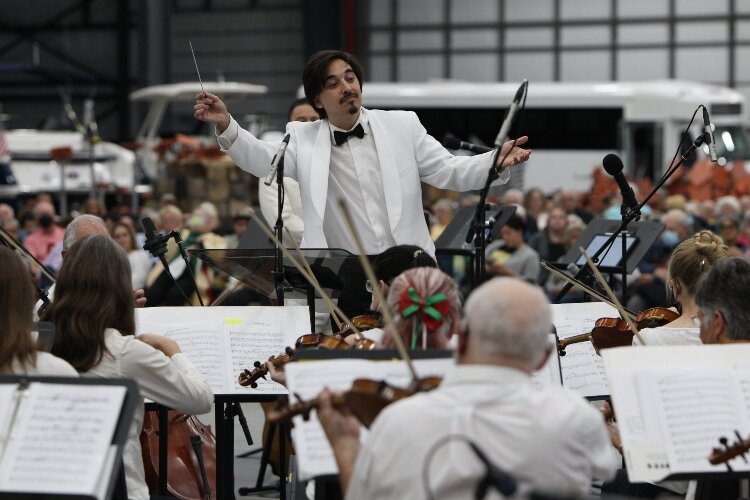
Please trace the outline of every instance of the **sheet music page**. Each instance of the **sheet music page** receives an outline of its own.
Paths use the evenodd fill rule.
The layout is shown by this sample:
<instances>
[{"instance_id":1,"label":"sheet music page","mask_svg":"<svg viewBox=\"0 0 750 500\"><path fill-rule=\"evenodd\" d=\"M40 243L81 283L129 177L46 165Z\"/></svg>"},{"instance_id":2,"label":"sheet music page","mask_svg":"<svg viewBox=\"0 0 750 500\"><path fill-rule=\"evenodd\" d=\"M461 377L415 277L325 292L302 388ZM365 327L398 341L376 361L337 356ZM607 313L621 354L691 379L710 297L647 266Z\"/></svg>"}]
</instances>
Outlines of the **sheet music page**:
<instances>
[{"instance_id":1,"label":"sheet music page","mask_svg":"<svg viewBox=\"0 0 750 500\"><path fill-rule=\"evenodd\" d=\"M224 392L225 388L226 371L225 360L229 359L229 353L220 323L216 319L197 322L183 323L164 323L148 325L148 329L141 330L137 333L152 333L165 336L176 341L183 352L203 376L212 389L214 393Z\"/></svg>"},{"instance_id":2,"label":"sheet music page","mask_svg":"<svg viewBox=\"0 0 750 500\"><path fill-rule=\"evenodd\" d=\"M726 470L723 465L711 466L707 459L711 449L718 446L720 437L732 438L735 430L748 428L748 420L740 393L738 382L730 370L714 368L697 369L669 369L644 371L636 374L640 390L648 393L646 402L658 412L658 424L665 441L672 473L722 471ZM750 466L744 466L743 470L750 470Z\"/></svg>"},{"instance_id":3,"label":"sheet music page","mask_svg":"<svg viewBox=\"0 0 750 500\"><path fill-rule=\"evenodd\" d=\"M396 386L407 386L411 379L405 364L400 360L382 361L339 359L335 360L297 362L287 365L287 385L291 394L297 394L304 400L313 399L325 386L334 391L342 391L350 389L353 381L358 378L383 379ZM337 474L338 470L334 456L324 432L313 409L307 422L300 416L294 417L292 434L298 459L298 475L302 481L321 475ZM445 375L454 363L451 358L413 360L418 377ZM360 427L362 440L366 440L366 428Z\"/></svg>"},{"instance_id":4,"label":"sheet music page","mask_svg":"<svg viewBox=\"0 0 750 500\"><path fill-rule=\"evenodd\" d=\"M14 399L18 385L16 384L2 384L0 387L0 458L2 458L5 445L8 435L12 417L17 404Z\"/></svg>"},{"instance_id":5,"label":"sheet music page","mask_svg":"<svg viewBox=\"0 0 750 500\"><path fill-rule=\"evenodd\" d=\"M532 380L537 387L543 387L551 385L556 386L562 385L560 362L560 357L558 352L556 343L557 339L555 334L549 334L549 342L553 349L544 366L539 370L533 373Z\"/></svg>"},{"instance_id":6,"label":"sheet music page","mask_svg":"<svg viewBox=\"0 0 750 500\"><path fill-rule=\"evenodd\" d=\"M95 494L101 474L110 472L101 469L108 462L107 458L127 388L120 386L85 386L69 384L54 384L32 383L24 395L7 449L0 464L0 489L7 491L87 495Z\"/></svg>"},{"instance_id":7,"label":"sheet music page","mask_svg":"<svg viewBox=\"0 0 750 500\"><path fill-rule=\"evenodd\" d=\"M255 361L265 362L272 355L277 356L284 353L286 347L294 347L297 338L310 332L309 311L306 306L285 306L283 307L264 307L254 308L247 313L244 318L234 317L224 319L224 329L228 337L232 360L230 378L227 382L227 387L233 387L233 392L275 394L287 394L286 388L267 377L267 380L259 379L257 388L243 387L236 380L243 369L253 370Z\"/></svg>"},{"instance_id":8,"label":"sheet music page","mask_svg":"<svg viewBox=\"0 0 750 500\"><path fill-rule=\"evenodd\" d=\"M710 379L705 379L717 370L727 372L735 385L733 400L739 405L743 420L750 414L750 398L742 397L750 392L750 372L747 368L747 360L750 355L750 345L728 345L692 346L650 346L614 348L602 351L612 395L612 401L618 420L619 429L624 447L629 479L636 482L661 480L672 473L685 470L674 470L671 463L674 459L668 451L668 442L672 436L667 431L663 422L667 415L654 401L659 399L656 382L658 376L664 388L669 380L662 377L680 372L685 380L694 376L701 379L701 385ZM704 465L697 469L702 472L709 472L707 457L712 447L719 443L713 435L713 442L701 452ZM738 429L743 436L750 434L750 427ZM692 397L692 392L698 390L690 388L683 393L688 397ZM748 391L743 393L743 383L747 384ZM733 432L727 436L732 442ZM672 455L677 451L673 446Z\"/></svg>"},{"instance_id":9,"label":"sheet music page","mask_svg":"<svg viewBox=\"0 0 750 500\"><path fill-rule=\"evenodd\" d=\"M603 360L596 353L591 343L587 341L565 347L566 355L560 358L564 386L586 397L596 397L605 396L609 394ZM618 311L614 307L602 302L590 302L592 303L552 304L553 323L556 328L558 337L562 339L591 331L597 319L604 317L619 317Z\"/></svg>"}]
</instances>

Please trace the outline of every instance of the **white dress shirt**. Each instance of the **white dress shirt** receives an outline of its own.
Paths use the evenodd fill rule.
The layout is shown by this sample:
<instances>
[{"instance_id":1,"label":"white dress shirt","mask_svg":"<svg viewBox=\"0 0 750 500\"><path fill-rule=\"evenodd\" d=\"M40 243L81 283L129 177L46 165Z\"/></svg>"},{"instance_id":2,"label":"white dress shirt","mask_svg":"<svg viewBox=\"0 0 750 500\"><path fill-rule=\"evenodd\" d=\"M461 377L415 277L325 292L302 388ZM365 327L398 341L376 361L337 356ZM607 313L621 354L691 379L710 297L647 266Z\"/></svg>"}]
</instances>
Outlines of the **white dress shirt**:
<instances>
[{"instance_id":1,"label":"white dress shirt","mask_svg":"<svg viewBox=\"0 0 750 500\"><path fill-rule=\"evenodd\" d=\"M347 227L342 213L338 205L339 200L345 200L350 212L354 225L358 230L366 254L373 255L380 253L396 244L390 229L382 179L378 156L366 110L362 109L359 118L352 129L361 124L365 133L362 139L352 136L340 146L335 146L334 131L348 132L329 123L332 143L330 161L328 187L328 196L326 202L326 216L323 222L323 228L326 239L331 248L342 248L358 255L357 247L349 232L339 229Z\"/></svg>"},{"instance_id":2,"label":"white dress shirt","mask_svg":"<svg viewBox=\"0 0 750 500\"><path fill-rule=\"evenodd\" d=\"M210 411L213 400L213 394L210 387L203 377L182 352L168 357L158 350L130 335L121 335L116 329L106 329L105 334L105 344L108 351L97 366L80 375L87 377L110 378L129 378L137 381L142 396L173 409L188 414L201 414ZM149 500L149 494L146 482L139 436L143 426L144 412L144 405L139 403L136 408L123 452L123 461L128 494L128 499Z\"/></svg>"},{"instance_id":3,"label":"white dress shirt","mask_svg":"<svg viewBox=\"0 0 750 500\"><path fill-rule=\"evenodd\" d=\"M609 479L615 472L619 460L611 445L602 416L582 398L561 387L536 387L529 375L515 369L484 365L457 365L436 390L401 400L386 408L375 421L365 444L360 452L347 494L349 499L420 499L428 497L423 485L423 476L427 476L432 497L443 499L473 499L477 483L484 477L485 468L465 442L457 438L433 448L437 442L449 436L464 436L477 445L492 463L512 476L523 487L564 496L586 495L592 479ZM423 471L430 453L431 457L428 471ZM497 498L497 493L490 489L490 497Z\"/></svg>"},{"instance_id":4,"label":"white dress shirt","mask_svg":"<svg viewBox=\"0 0 750 500\"><path fill-rule=\"evenodd\" d=\"M661 326L663 327L641 329L639 333L645 341L645 344L650 346L657 345L702 345L700 338L700 330L696 327L673 327ZM632 341L633 345L640 345L638 338L634 336Z\"/></svg>"}]
</instances>

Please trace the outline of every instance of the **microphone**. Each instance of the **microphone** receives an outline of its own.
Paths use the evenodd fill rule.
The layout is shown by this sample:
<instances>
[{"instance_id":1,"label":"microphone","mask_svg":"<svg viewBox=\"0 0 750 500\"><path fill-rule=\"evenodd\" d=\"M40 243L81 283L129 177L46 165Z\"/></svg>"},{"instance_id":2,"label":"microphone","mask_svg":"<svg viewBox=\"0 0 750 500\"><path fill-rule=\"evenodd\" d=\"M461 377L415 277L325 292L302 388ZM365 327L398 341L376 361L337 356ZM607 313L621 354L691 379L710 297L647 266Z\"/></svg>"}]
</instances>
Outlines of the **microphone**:
<instances>
[{"instance_id":1,"label":"microphone","mask_svg":"<svg viewBox=\"0 0 750 500\"><path fill-rule=\"evenodd\" d=\"M149 217L141 218L141 222L145 232L146 240L143 246L144 250L148 251L153 256L159 258L165 269L169 270L169 265L166 259L165 255L167 251L167 239L161 234L156 232L156 229L153 222Z\"/></svg>"},{"instance_id":2,"label":"microphone","mask_svg":"<svg viewBox=\"0 0 750 500\"><path fill-rule=\"evenodd\" d=\"M513 477L493 464L480 448L470 440L468 443L478 458L486 467L486 477L481 481L477 487L478 492L486 493L487 486L491 485L501 494L506 497L514 494L518 487L517 483ZM477 498L484 498L483 494Z\"/></svg>"},{"instance_id":3,"label":"microphone","mask_svg":"<svg viewBox=\"0 0 750 500\"><path fill-rule=\"evenodd\" d=\"M465 150L480 154L492 151L495 149L484 146L475 144L459 140L455 137L449 136L443 140L443 146L448 149L457 150Z\"/></svg>"},{"instance_id":4,"label":"microphone","mask_svg":"<svg viewBox=\"0 0 750 500\"><path fill-rule=\"evenodd\" d=\"M512 125L515 120L515 116L520 108L520 103L526 88L528 84L528 80L524 79L523 83L519 87L507 113L496 138L494 143L497 147L501 147L506 141Z\"/></svg>"},{"instance_id":5,"label":"microphone","mask_svg":"<svg viewBox=\"0 0 750 500\"><path fill-rule=\"evenodd\" d=\"M715 140L707 108L703 105L703 115L705 138L705 142L708 147L709 151L710 160L713 162L717 162L717 156L715 146Z\"/></svg>"},{"instance_id":6,"label":"microphone","mask_svg":"<svg viewBox=\"0 0 750 500\"><path fill-rule=\"evenodd\" d=\"M631 209L637 208L638 204L635 195L631 187L625 178L623 172L624 167L621 159L616 154L609 154L604 157L602 163L603 167L608 174L612 176L617 183L621 193L624 205Z\"/></svg>"},{"instance_id":7,"label":"microphone","mask_svg":"<svg viewBox=\"0 0 750 500\"><path fill-rule=\"evenodd\" d=\"M279 165L283 159L286 150L290 139L290 135L288 132L284 137L275 155L272 160L271 169L264 181L264 184L268 186L272 183L273 179L276 175Z\"/></svg>"}]
</instances>

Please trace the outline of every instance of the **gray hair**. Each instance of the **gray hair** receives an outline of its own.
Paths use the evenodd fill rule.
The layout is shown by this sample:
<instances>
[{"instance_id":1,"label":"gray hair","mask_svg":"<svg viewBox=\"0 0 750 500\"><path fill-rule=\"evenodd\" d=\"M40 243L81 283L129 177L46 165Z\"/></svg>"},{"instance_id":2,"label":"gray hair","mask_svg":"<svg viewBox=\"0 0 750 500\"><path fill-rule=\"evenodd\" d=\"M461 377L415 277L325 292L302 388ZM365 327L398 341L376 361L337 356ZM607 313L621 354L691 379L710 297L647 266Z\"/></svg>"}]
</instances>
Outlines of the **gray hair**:
<instances>
[{"instance_id":1,"label":"gray hair","mask_svg":"<svg viewBox=\"0 0 750 500\"><path fill-rule=\"evenodd\" d=\"M544 357L551 328L551 308L546 297L539 288L514 278L501 277L493 279L481 286L472 293L466 303L463 316L467 319L469 342L481 352L490 355L500 355L525 361L536 366Z\"/></svg>"},{"instance_id":2,"label":"gray hair","mask_svg":"<svg viewBox=\"0 0 750 500\"><path fill-rule=\"evenodd\" d=\"M83 236L87 236L93 233L87 231L86 234L79 235L83 227L99 226L104 230L104 234L108 234L106 227L103 220L100 217L88 214L84 214L78 216L70 222L66 228L63 241L63 249L67 251Z\"/></svg>"},{"instance_id":3,"label":"gray hair","mask_svg":"<svg viewBox=\"0 0 750 500\"><path fill-rule=\"evenodd\" d=\"M750 340L750 330L747 325L750 325L750 264L745 259L738 257L719 259L703 274L698 283L695 298L697 304L704 314L704 321L711 321L714 312L719 311L722 315L727 326L727 336L734 340Z\"/></svg>"}]
</instances>

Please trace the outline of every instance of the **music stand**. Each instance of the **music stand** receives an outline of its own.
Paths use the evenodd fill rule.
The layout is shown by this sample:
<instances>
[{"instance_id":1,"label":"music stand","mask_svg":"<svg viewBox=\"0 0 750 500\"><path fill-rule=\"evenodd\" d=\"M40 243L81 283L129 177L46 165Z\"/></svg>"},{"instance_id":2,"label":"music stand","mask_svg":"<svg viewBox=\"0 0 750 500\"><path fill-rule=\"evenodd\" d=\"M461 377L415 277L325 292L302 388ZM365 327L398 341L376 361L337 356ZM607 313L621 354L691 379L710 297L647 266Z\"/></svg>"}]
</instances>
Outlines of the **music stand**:
<instances>
[{"instance_id":1,"label":"music stand","mask_svg":"<svg viewBox=\"0 0 750 500\"><path fill-rule=\"evenodd\" d=\"M645 255L658 238L665 228L664 223L645 221L643 222L630 222L628 226L628 236L635 236L636 242L628 252L625 261L625 272L630 275L638 266ZM561 257L560 261L550 264L559 269L567 270L571 263L579 267L586 267L586 265L581 266L577 264L582 254L578 248L582 247L588 249L593 241L597 236L610 234L620 226L621 222L617 220L597 218L591 221L566 254ZM621 261L620 265L599 267L602 272L612 274L622 272ZM619 236L612 246L612 252L621 253L621 242Z\"/></svg>"},{"instance_id":2,"label":"music stand","mask_svg":"<svg viewBox=\"0 0 750 500\"><path fill-rule=\"evenodd\" d=\"M435 242L436 250L436 256L446 255L451 256L470 256L472 270L474 266L474 248L472 244L467 244L465 240L469 227L472 223L476 210L475 205L462 207ZM515 212L517 207L513 205L503 206L492 205L488 212L488 220L494 220L487 236L487 244L497 238L500 230ZM475 286L472 273L471 288Z\"/></svg>"},{"instance_id":3,"label":"music stand","mask_svg":"<svg viewBox=\"0 0 750 500\"><path fill-rule=\"evenodd\" d=\"M126 390L112 438L110 443L115 447L114 458L110 469L103 472L108 474L109 481L106 486L104 498L127 499L127 493L124 469L122 459L122 453L127 441L131 422L137 405L143 405L136 381L128 379L106 379L34 376L16 375L0 375L0 385L10 384L22 387L32 383L74 385L81 386L82 395L86 393L86 388L92 386L123 386ZM71 494L56 494L47 492L31 493L23 493L7 491L0 491L0 499L6 498L13 499L39 499L72 498ZM75 495L75 498L94 498L94 496L86 495Z\"/></svg>"}]
</instances>

